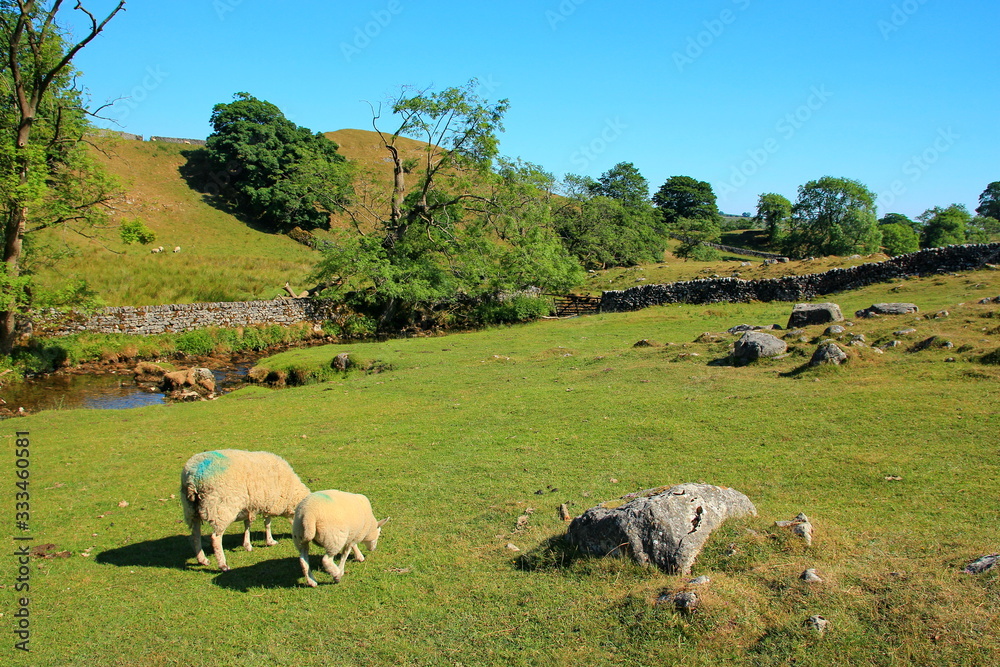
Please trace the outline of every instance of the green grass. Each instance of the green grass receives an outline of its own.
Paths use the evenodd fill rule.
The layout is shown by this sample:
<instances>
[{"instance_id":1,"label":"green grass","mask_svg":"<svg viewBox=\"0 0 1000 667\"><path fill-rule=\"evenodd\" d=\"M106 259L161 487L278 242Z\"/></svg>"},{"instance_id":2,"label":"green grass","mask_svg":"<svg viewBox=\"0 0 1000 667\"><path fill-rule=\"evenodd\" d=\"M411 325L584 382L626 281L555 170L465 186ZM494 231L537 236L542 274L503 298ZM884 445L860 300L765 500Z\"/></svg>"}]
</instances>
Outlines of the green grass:
<instances>
[{"instance_id":1,"label":"green grass","mask_svg":"<svg viewBox=\"0 0 1000 667\"><path fill-rule=\"evenodd\" d=\"M960 575L966 561L998 550L1000 369L978 360L1000 346L996 305L977 305L978 298L1000 294L1000 273L981 272L878 286L832 298L848 313L878 301L914 301L926 315L948 308L944 319L887 318L860 322L848 331L875 340L907 325L919 329L912 341L938 334L956 346L917 353L855 349L846 367L801 370L824 327L813 327L789 358L738 368L710 363L726 358L726 343L692 343L700 333L742 324L786 323L791 304L725 304L665 307L445 336L296 350L262 362L262 366L308 369L327 365L340 351L392 365L379 374L350 373L288 390L252 387L207 403L160 406L123 412L57 411L0 423L9 443L15 429L30 432L33 543L50 543L70 557L35 560L31 583L32 654L25 664L48 665L531 665L993 665L1000 656L998 574ZM377 549L364 563L349 562L342 583L305 588L285 519L274 520L279 546L264 549L258 522L251 554L240 550L238 526L226 538L230 573L195 565L176 494L180 468L191 453L225 447L270 450L286 457L312 489L338 488L367 494L379 517L392 515ZM684 588L687 580L623 561L579 558L559 541L566 528L556 511L565 502L573 513L633 491L690 480L733 487L753 499L760 516L719 529L694 569L711 577L701 608L687 616L654 603L661 593ZM803 510L815 524L815 543L808 549L772 526ZM830 619L830 629L822 639L804 625L814 613ZM817 568L825 583L809 586L796 578L807 567ZM659 347L633 348L639 339L657 340ZM516 530L517 519L528 512L528 527ZM12 654L10 635L0 655Z\"/></svg>"}]
</instances>

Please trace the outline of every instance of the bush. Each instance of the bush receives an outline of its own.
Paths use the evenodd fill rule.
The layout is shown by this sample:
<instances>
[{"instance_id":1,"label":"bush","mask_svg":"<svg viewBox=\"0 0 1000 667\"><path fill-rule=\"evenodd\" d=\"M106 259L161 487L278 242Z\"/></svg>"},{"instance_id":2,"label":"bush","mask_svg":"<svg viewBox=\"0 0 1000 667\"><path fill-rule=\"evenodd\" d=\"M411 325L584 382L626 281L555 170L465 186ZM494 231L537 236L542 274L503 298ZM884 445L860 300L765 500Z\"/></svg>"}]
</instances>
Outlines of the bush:
<instances>
[{"instance_id":1,"label":"bush","mask_svg":"<svg viewBox=\"0 0 1000 667\"><path fill-rule=\"evenodd\" d=\"M122 242L127 245L138 243L142 245L150 244L156 240L156 234L150 229L138 218L123 220L120 227L120 237Z\"/></svg>"},{"instance_id":2,"label":"bush","mask_svg":"<svg viewBox=\"0 0 1000 667\"><path fill-rule=\"evenodd\" d=\"M688 259L696 261L717 261L721 259L722 254L718 249L700 244L690 246L684 256Z\"/></svg>"},{"instance_id":3,"label":"bush","mask_svg":"<svg viewBox=\"0 0 1000 667\"><path fill-rule=\"evenodd\" d=\"M181 334L177 339L176 346L178 350L187 354L201 356L209 355L215 350L216 342L213 336L206 330L195 330Z\"/></svg>"},{"instance_id":4,"label":"bush","mask_svg":"<svg viewBox=\"0 0 1000 667\"><path fill-rule=\"evenodd\" d=\"M503 301L497 300L491 300L481 304L476 307L473 314L473 319L476 324L488 325L507 324L525 322L537 319L552 312L552 305L549 299L537 297L517 296Z\"/></svg>"}]
</instances>

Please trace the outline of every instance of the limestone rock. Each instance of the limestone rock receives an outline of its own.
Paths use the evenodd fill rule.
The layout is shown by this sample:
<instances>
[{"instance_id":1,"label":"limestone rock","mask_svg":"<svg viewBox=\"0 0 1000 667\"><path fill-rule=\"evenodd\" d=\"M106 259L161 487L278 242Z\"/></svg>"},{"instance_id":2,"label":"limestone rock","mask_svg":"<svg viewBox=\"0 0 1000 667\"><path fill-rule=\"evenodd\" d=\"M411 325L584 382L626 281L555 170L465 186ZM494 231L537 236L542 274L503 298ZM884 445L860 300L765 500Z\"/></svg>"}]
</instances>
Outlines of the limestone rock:
<instances>
[{"instance_id":1,"label":"limestone rock","mask_svg":"<svg viewBox=\"0 0 1000 667\"><path fill-rule=\"evenodd\" d=\"M895 315L910 314L918 312L919 308L914 304L910 303L877 303L866 309L856 311L855 315L858 317L868 318L883 315Z\"/></svg>"},{"instance_id":2,"label":"limestone rock","mask_svg":"<svg viewBox=\"0 0 1000 667\"><path fill-rule=\"evenodd\" d=\"M841 334L845 332L845 327L838 325L833 325L824 330L823 335L828 336L833 336Z\"/></svg>"},{"instance_id":3,"label":"limestone rock","mask_svg":"<svg viewBox=\"0 0 1000 667\"><path fill-rule=\"evenodd\" d=\"M969 574L979 574L993 568L1000 560L1000 554L992 554L981 557L970 563L964 568L963 572Z\"/></svg>"},{"instance_id":4,"label":"limestone rock","mask_svg":"<svg viewBox=\"0 0 1000 667\"><path fill-rule=\"evenodd\" d=\"M812 525L807 517L804 513L800 513L790 521L776 521L774 525L784 528L788 528L796 535L802 538L806 546L811 546L812 541L813 529Z\"/></svg>"},{"instance_id":5,"label":"limestone rock","mask_svg":"<svg viewBox=\"0 0 1000 667\"><path fill-rule=\"evenodd\" d=\"M787 344L773 335L754 331L747 331L734 345L734 358L737 364L744 364L765 357L774 357L787 352Z\"/></svg>"},{"instance_id":6,"label":"limestone rock","mask_svg":"<svg viewBox=\"0 0 1000 667\"><path fill-rule=\"evenodd\" d=\"M795 305L791 314L786 328L793 328L845 320L838 304L832 303L825 303L813 304L803 303Z\"/></svg>"},{"instance_id":7,"label":"limestone rock","mask_svg":"<svg viewBox=\"0 0 1000 667\"><path fill-rule=\"evenodd\" d=\"M832 342L829 342L817 348L812 357L809 363L810 366L816 366L824 364L831 364L838 365L847 360L848 356L838 345Z\"/></svg>"},{"instance_id":8,"label":"limestone rock","mask_svg":"<svg viewBox=\"0 0 1000 667\"><path fill-rule=\"evenodd\" d=\"M573 520L567 531L567 540L584 552L596 556L630 557L640 563L650 563L669 573L689 574L695 560L713 530L727 519L757 514L755 506L745 495L734 490L705 484L687 483L668 488L653 489L642 493L622 506L611 508L601 505L592 508Z\"/></svg>"},{"instance_id":9,"label":"limestone rock","mask_svg":"<svg viewBox=\"0 0 1000 667\"><path fill-rule=\"evenodd\" d=\"M816 569L812 568L807 569L800 575L800 579L808 583L822 583L823 579L818 576Z\"/></svg>"},{"instance_id":10,"label":"limestone rock","mask_svg":"<svg viewBox=\"0 0 1000 667\"><path fill-rule=\"evenodd\" d=\"M807 625L814 630L821 636L825 634L828 628L829 623L827 619L818 615L813 615L807 621Z\"/></svg>"}]
</instances>

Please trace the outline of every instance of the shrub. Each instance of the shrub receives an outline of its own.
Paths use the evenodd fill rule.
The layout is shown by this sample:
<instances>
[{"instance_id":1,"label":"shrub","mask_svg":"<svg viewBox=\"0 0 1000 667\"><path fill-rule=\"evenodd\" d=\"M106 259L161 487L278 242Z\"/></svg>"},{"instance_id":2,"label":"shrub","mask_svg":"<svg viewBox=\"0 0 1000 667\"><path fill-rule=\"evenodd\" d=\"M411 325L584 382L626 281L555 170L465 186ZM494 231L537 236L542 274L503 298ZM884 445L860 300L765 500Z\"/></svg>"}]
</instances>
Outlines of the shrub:
<instances>
[{"instance_id":1,"label":"shrub","mask_svg":"<svg viewBox=\"0 0 1000 667\"><path fill-rule=\"evenodd\" d=\"M139 218L125 219L121 224L119 232L121 240L124 244L129 245L136 243L143 245L150 244L156 240L155 232L149 229Z\"/></svg>"},{"instance_id":2,"label":"shrub","mask_svg":"<svg viewBox=\"0 0 1000 667\"><path fill-rule=\"evenodd\" d=\"M216 343L212 335L206 330L195 330L181 334L177 339L176 346L178 350L190 355L194 355L203 356L211 354L215 349Z\"/></svg>"},{"instance_id":3,"label":"shrub","mask_svg":"<svg viewBox=\"0 0 1000 667\"><path fill-rule=\"evenodd\" d=\"M474 309L473 318L475 323L487 325L519 323L533 320L551 313L552 307L550 300L544 298L524 296L517 296L503 301L497 300L490 300L479 305Z\"/></svg>"}]
</instances>

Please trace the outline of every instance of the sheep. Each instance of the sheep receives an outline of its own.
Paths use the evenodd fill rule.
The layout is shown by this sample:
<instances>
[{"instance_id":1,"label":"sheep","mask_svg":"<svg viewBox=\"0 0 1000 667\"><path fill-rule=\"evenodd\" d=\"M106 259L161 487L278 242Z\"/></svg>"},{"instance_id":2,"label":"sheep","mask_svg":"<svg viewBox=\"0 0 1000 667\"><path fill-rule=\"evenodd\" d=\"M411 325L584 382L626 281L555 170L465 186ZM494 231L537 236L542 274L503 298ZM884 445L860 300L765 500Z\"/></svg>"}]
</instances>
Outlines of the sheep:
<instances>
[{"instance_id":1,"label":"sheep","mask_svg":"<svg viewBox=\"0 0 1000 667\"><path fill-rule=\"evenodd\" d=\"M225 449L196 454L187 461L181 473L181 497L186 522L191 530L191 543L199 563L205 567L209 564L203 549L201 537L201 521L209 523L213 529L211 537L212 547L220 570L229 571L222 545L222 536L229 525L236 520L243 520L245 525L243 547L251 552L250 525L256 514L264 515L266 546L278 544L271 534L271 516L292 517L298 505L310 492L286 461L273 453Z\"/></svg>"},{"instance_id":2,"label":"sheep","mask_svg":"<svg viewBox=\"0 0 1000 667\"><path fill-rule=\"evenodd\" d=\"M175 253L177 253L181 251L181 250L180 246L176 246L173 251Z\"/></svg>"},{"instance_id":3,"label":"sheep","mask_svg":"<svg viewBox=\"0 0 1000 667\"><path fill-rule=\"evenodd\" d=\"M364 557L357 545L362 542L371 551L375 551L381 532L381 528L389 519L377 521L373 513L369 499L363 495L334 490L311 493L296 506L293 522L293 541L300 554L300 563L308 585L315 588L318 584L310 572L309 561L309 545L314 542L325 550L322 560L322 566L338 584L345 571L345 562L350 551L358 561L363 561ZM340 563L335 565L332 558L339 553Z\"/></svg>"},{"instance_id":4,"label":"sheep","mask_svg":"<svg viewBox=\"0 0 1000 667\"><path fill-rule=\"evenodd\" d=\"M150 250L150 253L153 254L159 253L161 252L161 248L154 248Z\"/></svg>"}]
</instances>

